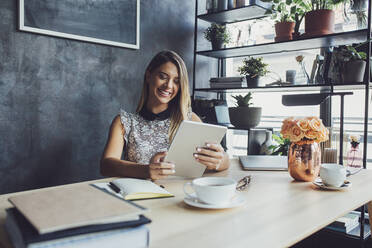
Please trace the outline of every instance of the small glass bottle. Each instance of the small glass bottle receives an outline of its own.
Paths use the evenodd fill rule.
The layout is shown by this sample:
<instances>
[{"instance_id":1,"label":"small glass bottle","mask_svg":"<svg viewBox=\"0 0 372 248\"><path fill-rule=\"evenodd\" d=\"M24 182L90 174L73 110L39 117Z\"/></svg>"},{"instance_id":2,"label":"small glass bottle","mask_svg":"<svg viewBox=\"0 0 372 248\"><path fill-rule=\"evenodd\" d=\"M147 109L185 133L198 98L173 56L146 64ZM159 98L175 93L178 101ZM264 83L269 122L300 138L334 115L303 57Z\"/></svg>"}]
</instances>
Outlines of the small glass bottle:
<instances>
[{"instance_id":1,"label":"small glass bottle","mask_svg":"<svg viewBox=\"0 0 372 248\"><path fill-rule=\"evenodd\" d=\"M299 66L297 70L296 69L295 84L301 85L304 84L309 84L310 79L305 67L304 56L300 55L296 57L296 61L297 61Z\"/></svg>"},{"instance_id":2,"label":"small glass bottle","mask_svg":"<svg viewBox=\"0 0 372 248\"><path fill-rule=\"evenodd\" d=\"M358 168L361 168L363 164L362 165L363 160L363 156L362 152L359 148L359 143L357 142L350 142L351 145L347 153L347 166Z\"/></svg>"}]
</instances>

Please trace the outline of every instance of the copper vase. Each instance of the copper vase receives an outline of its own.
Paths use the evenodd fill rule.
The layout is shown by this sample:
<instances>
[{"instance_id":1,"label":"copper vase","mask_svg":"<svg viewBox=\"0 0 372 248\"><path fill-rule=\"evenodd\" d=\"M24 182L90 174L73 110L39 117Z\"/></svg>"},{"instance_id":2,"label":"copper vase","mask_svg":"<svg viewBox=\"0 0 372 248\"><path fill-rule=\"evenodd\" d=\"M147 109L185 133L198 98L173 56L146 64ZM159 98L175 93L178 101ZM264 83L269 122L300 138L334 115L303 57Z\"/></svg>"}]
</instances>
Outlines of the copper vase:
<instances>
[{"instance_id":1,"label":"copper vase","mask_svg":"<svg viewBox=\"0 0 372 248\"><path fill-rule=\"evenodd\" d=\"M321 162L321 152L320 145L315 142L311 142L313 143L307 142L309 143L301 144L295 143L291 143L288 153L288 169L290 174L295 180L311 182L319 175L320 166Z\"/></svg>"}]
</instances>

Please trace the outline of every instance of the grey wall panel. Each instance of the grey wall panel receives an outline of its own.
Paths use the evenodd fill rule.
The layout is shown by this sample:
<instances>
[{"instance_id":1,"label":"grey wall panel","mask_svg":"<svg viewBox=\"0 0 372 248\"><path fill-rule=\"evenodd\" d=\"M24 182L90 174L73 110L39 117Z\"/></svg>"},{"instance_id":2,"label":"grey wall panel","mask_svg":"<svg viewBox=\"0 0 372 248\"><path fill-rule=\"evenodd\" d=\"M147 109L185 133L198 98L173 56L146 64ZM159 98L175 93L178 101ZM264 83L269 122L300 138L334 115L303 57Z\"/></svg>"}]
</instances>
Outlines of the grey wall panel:
<instances>
[{"instance_id":1,"label":"grey wall panel","mask_svg":"<svg viewBox=\"0 0 372 248\"><path fill-rule=\"evenodd\" d=\"M106 139L110 123L121 107L134 112L140 94L145 67L154 54L163 49L173 49L185 59L191 80L192 70L194 17L195 5L194 1L175 0L141 0L141 41L139 50L125 49L17 31L17 0L0 0L0 6L0 193L4 193L43 187L99 178L99 161Z\"/></svg>"}]
</instances>

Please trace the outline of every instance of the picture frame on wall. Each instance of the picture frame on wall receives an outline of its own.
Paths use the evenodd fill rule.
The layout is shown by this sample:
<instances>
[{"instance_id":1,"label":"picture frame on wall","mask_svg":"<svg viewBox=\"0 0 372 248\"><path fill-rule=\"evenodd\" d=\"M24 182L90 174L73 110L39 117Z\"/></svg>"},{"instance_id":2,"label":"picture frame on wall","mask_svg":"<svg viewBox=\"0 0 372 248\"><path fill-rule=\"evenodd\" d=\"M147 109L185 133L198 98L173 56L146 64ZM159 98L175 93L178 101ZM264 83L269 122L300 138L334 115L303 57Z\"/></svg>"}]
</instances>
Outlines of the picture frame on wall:
<instances>
[{"instance_id":1,"label":"picture frame on wall","mask_svg":"<svg viewBox=\"0 0 372 248\"><path fill-rule=\"evenodd\" d=\"M139 49L140 39L140 0L60 0L56 1L44 0L19 0L19 30L29 32L83 41L119 47L135 49Z\"/></svg>"}]
</instances>

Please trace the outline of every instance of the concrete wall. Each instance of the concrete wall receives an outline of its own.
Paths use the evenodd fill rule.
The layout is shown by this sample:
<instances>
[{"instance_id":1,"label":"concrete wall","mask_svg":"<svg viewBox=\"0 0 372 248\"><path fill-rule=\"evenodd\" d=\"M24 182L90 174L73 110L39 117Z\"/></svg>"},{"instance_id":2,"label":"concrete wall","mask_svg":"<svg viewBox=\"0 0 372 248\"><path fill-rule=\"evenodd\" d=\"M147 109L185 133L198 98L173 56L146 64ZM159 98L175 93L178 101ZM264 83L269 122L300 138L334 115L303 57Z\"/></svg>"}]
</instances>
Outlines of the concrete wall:
<instances>
[{"instance_id":1,"label":"concrete wall","mask_svg":"<svg viewBox=\"0 0 372 248\"><path fill-rule=\"evenodd\" d=\"M110 123L121 107L129 111L134 111L139 97L145 68L150 59L159 51L165 49L175 50L183 57L188 67L191 82L192 76L195 2L180 0L141 0L140 49L134 50L113 47L17 31L17 21L18 17L16 0L0 0L0 7L0 193L12 192L99 178L99 161L107 136Z\"/></svg>"}]
</instances>

